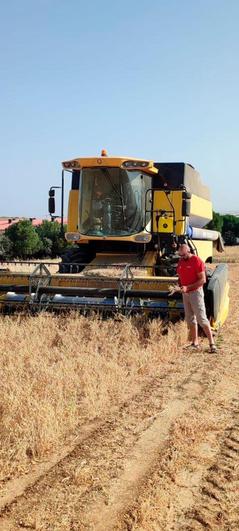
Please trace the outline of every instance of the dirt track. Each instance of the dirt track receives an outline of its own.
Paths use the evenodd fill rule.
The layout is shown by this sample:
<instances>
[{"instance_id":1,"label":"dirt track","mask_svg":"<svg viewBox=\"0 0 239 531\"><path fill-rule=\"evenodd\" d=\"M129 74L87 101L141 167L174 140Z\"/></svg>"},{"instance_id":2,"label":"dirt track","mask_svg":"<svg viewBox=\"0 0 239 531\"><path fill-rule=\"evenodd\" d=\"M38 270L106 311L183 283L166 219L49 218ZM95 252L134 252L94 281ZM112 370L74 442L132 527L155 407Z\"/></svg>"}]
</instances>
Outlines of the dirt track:
<instances>
[{"instance_id":1,"label":"dirt track","mask_svg":"<svg viewBox=\"0 0 239 531\"><path fill-rule=\"evenodd\" d=\"M81 428L79 439L52 461L36 467L33 474L8 484L0 500L1 517L0 529L4 531L23 529L38 529L55 531L102 530L195 530L208 529L239 530L239 402L239 326L234 326L238 314L239 278L239 266L233 263L230 267L231 283L231 308L230 317L217 339L219 350L217 356L207 353L207 342L203 342L202 352L187 352L173 363L173 369L165 364L165 372L160 378L148 379L139 393L110 413L106 419Z\"/></svg>"}]
</instances>

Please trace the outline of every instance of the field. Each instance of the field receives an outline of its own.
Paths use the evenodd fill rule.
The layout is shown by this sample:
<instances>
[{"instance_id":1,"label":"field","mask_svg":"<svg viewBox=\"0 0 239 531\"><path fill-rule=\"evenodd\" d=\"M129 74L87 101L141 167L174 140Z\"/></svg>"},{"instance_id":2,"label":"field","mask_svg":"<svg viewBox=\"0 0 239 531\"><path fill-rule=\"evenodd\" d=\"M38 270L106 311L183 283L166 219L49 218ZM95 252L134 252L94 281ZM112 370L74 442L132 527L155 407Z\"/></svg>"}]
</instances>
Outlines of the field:
<instances>
[{"instance_id":1,"label":"field","mask_svg":"<svg viewBox=\"0 0 239 531\"><path fill-rule=\"evenodd\" d=\"M218 351L216 355L208 352L206 339L201 338L199 353L182 349L188 336L184 322L168 327L158 320L148 321L142 318L122 318L103 320L76 315L58 316L43 314L36 317L22 316L0 317L1 349L0 383L1 388L0 423L0 531L27 529L59 531L100 530L239 530L239 337L238 314L239 286L239 248L226 249L230 275L230 316L216 337Z\"/></svg>"}]
</instances>

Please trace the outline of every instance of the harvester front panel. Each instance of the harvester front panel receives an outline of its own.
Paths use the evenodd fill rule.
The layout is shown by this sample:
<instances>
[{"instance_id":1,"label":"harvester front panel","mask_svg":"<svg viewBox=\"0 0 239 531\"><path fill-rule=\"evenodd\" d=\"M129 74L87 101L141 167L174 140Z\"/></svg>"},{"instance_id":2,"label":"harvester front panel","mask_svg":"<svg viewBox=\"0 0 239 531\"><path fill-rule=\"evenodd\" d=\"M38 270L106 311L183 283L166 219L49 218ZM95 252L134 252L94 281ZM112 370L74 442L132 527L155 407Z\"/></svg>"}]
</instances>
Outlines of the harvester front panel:
<instances>
[{"instance_id":1,"label":"harvester front panel","mask_svg":"<svg viewBox=\"0 0 239 531\"><path fill-rule=\"evenodd\" d=\"M100 265L88 266L84 274L68 275L51 274L45 265L41 262L31 274L24 273L18 274L7 272L1 273L0 280L1 291L0 306L3 311L12 308L28 308L34 311L71 308L83 310L91 309L92 310L119 311L127 315L133 312L139 312L157 314L174 318L183 315L183 307L181 297L177 294L170 296L170 289L172 282L176 285L177 279L151 276L147 276L147 267L134 265L124 267L119 275L119 265L116 266L116 276L112 274L112 263L109 276L107 276L107 262L102 269L102 274L100 274Z\"/></svg>"}]
</instances>

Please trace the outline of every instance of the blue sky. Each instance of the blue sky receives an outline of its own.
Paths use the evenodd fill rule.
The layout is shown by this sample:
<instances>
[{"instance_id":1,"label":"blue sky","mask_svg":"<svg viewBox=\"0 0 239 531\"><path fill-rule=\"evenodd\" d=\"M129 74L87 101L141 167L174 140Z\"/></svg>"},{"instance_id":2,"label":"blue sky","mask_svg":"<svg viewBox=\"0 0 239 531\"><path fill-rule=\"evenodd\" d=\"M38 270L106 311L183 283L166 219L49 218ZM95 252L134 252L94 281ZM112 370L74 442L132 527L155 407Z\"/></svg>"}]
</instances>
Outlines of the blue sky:
<instances>
[{"instance_id":1,"label":"blue sky","mask_svg":"<svg viewBox=\"0 0 239 531\"><path fill-rule=\"evenodd\" d=\"M239 31L239 0L122 0L117 3L106 0L88 2L79 0L9 0L1 4L1 68L0 102L1 110L1 173L0 216L47 216L48 187L60 184L61 161L78 156L98 155L104 146L112 154L147 158L159 161L183 161L192 163L201 173L204 183L210 186L214 209L220 212L239 210L238 157L239 135Z\"/></svg>"}]
</instances>

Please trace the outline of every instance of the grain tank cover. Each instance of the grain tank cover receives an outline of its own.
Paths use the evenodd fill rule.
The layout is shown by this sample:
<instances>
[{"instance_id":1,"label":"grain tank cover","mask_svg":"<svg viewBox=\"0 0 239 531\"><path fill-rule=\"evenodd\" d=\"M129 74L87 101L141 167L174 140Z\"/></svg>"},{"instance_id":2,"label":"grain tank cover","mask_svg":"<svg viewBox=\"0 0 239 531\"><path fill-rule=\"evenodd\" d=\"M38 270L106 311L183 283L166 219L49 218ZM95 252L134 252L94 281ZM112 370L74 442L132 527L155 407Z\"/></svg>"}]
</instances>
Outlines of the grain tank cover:
<instances>
[{"instance_id":1,"label":"grain tank cover","mask_svg":"<svg viewBox=\"0 0 239 531\"><path fill-rule=\"evenodd\" d=\"M153 188L161 189L180 190L185 189L192 194L194 194L202 198L210 201L210 193L208 187L201 182L201 178L199 173L195 169L192 165L180 162L178 163L157 163L159 162L153 164L158 170L158 174L153 177Z\"/></svg>"}]
</instances>

